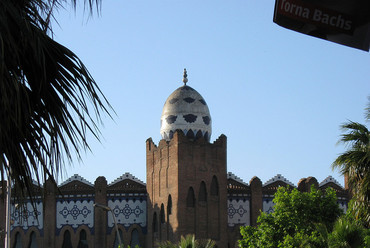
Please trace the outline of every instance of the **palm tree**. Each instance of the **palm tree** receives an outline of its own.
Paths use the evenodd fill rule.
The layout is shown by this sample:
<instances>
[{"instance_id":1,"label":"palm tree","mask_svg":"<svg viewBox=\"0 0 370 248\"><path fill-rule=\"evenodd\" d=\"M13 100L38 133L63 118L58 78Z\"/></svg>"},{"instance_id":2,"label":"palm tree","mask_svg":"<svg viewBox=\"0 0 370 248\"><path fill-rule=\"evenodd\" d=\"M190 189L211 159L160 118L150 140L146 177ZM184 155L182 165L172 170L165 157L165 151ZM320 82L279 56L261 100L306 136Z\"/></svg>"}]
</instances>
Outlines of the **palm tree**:
<instances>
[{"instance_id":1,"label":"palm tree","mask_svg":"<svg viewBox=\"0 0 370 248\"><path fill-rule=\"evenodd\" d=\"M370 230L364 227L360 222L355 220L349 215L343 215L337 219L333 227L333 229L330 233L327 228L324 224L320 223L315 225L316 229L312 234L314 234L305 238L300 246L302 248L365 248L370 248Z\"/></svg>"},{"instance_id":2,"label":"palm tree","mask_svg":"<svg viewBox=\"0 0 370 248\"><path fill-rule=\"evenodd\" d=\"M7 172L18 187L27 191L23 195L32 195L32 179L35 178L39 183L47 178L54 182L57 177L64 168L65 160L71 163L74 153L80 159L80 152L89 148L87 137L90 133L99 140L100 134L98 126L101 121L101 114L105 113L110 116L111 107L81 60L70 50L52 39L52 29L49 21L53 19L54 11L66 4L69 0L0 0L0 155L0 174L3 181ZM94 8L99 9L101 0L85 0L91 14ZM76 6L76 0L71 0L72 6Z\"/></svg>"},{"instance_id":3,"label":"palm tree","mask_svg":"<svg viewBox=\"0 0 370 248\"><path fill-rule=\"evenodd\" d=\"M370 247L365 244L365 238L368 234L368 230L354 220L348 219L344 216L337 220L335 224L332 232L328 236L328 248L345 248L349 247L352 248L359 248Z\"/></svg>"},{"instance_id":4,"label":"palm tree","mask_svg":"<svg viewBox=\"0 0 370 248\"><path fill-rule=\"evenodd\" d=\"M340 155L332 164L332 168L338 168L342 174L348 176L348 181L353 197L353 212L357 219L363 219L368 227L370 224L370 148L370 133L366 126L355 122L350 121L341 126L342 129L348 133L343 134L339 142L348 145L348 150ZM366 110L366 119L369 120L370 114L370 97L369 100L369 104Z\"/></svg>"}]
</instances>

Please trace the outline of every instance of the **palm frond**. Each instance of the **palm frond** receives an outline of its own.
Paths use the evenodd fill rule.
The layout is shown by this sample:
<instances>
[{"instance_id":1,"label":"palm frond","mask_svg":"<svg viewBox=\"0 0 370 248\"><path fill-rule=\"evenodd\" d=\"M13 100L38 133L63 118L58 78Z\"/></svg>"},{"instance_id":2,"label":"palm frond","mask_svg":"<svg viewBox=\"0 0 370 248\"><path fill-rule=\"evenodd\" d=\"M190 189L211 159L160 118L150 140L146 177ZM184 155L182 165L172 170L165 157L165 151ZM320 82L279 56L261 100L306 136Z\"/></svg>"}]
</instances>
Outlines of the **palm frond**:
<instances>
[{"instance_id":1,"label":"palm frond","mask_svg":"<svg viewBox=\"0 0 370 248\"><path fill-rule=\"evenodd\" d=\"M347 151L339 155L332 164L332 169L339 169L342 175L347 175L350 189L354 197L355 204L353 204L355 216L360 217L366 221L368 226L370 226L370 214L369 210L370 200L370 150L370 132L366 126L355 122L350 121L340 126L342 130L347 133L342 134L339 143L344 143L347 147ZM370 104L367 110L369 115Z\"/></svg>"},{"instance_id":2,"label":"palm frond","mask_svg":"<svg viewBox=\"0 0 370 248\"><path fill-rule=\"evenodd\" d=\"M368 96L368 103L366 108L365 109L365 118L369 123L370 119L370 96Z\"/></svg>"},{"instance_id":3,"label":"palm frond","mask_svg":"<svg viewBox=\"0 0 370 248\"><path fill-rule=\"evenodd\" d=\"M50 28L47 19L54 7L67 2L60 0L41 1L37 0L22 1L18 0L5 0L0 2L0 117L2 121L0 127L0 159L1 175L3 179L6 171L10 172L11 177L20 188L26 189L28 195L32 195L31 189L33 176L39 182L49 177L53 182L63 169L66 159L71 162L74 153L79 159L81 150L90 149L86 137L91 134L99 140L100 134L99 127L102 112L109 115L112 108L94 80L80 59L71 51L48 36L45 30ZM101 2L89 0L87 3L90 7ZM77 0L71 0L75 6Z\"/></svg>"}]
</instances>

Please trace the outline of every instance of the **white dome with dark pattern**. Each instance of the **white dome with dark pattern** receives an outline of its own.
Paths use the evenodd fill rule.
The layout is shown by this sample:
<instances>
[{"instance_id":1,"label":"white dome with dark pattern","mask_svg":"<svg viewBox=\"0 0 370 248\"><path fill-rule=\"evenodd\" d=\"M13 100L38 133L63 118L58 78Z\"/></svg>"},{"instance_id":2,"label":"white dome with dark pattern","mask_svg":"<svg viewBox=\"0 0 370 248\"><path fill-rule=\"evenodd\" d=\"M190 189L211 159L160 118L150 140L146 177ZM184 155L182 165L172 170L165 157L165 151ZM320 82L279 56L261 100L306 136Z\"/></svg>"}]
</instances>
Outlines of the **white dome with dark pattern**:
<instances>
[{"instance_id":1,"label":"white dome with dark pattern","mask_svg":"<svg viewBox=\"0 0 370 248\"><path fill-rule=\"evenodd\" d=\"M210 112L206 103L202 96L195 90L185 84L185 85L175 90L167 99L164 105L161 118L161 127L160 132L163 139L170 140L173 136L174 132L178 129L182 130L187 137L194 139L201 137L203 137L209 142L212 130L212 129Z\"/></svg>"}]
</instances>

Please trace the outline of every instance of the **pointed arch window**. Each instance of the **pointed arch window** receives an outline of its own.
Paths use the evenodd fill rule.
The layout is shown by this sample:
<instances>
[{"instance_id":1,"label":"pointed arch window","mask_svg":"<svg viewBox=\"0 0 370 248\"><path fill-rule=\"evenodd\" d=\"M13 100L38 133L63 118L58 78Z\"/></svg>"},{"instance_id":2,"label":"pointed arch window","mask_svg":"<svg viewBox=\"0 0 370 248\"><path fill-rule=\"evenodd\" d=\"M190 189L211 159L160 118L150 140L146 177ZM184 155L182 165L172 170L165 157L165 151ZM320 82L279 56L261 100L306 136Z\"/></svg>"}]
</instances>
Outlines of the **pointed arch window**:
<instances>
[{"instance_id":1,"label":"pointed arch window","mask_svg":"<svg viewBox=\"0 0 370 248\"><path fill-rule=\"evenodd\" d=\"M67 230L64 232L63 241L62 248L71 248L72 246L71 238L71 234L70 234L69 230Z\"/></svg>"},{"instance_id":2,"label":"pointed arch window","mask_svg":"<svg viewBox=\"0 0 370 248\"><path fill-rule=\"evenodd\" d=\"M124 247L124 245L122 244L119 244L119 240L117 236L117 232L115 230L115 237L114 244L113 248L118 248L119 246L120 245L120 247ZM122 243L123 241L123 234L121 229L118 229L118 232L120 236L121 240Z\"/></svg>"},{"instance_id":3,"label":"pointed arch window","mask_svg":"<svg viewBox=\"0 0 370 248\"><path fill-rule=\"evenodd\" d=\"M207 200L207 193L206 186L204 181L202 181L200 185L199 195L198 199L199 197L199 202L206 202Z\"/></svg>"},{"instance_id":4,"label":"pointed arch window","mask_svg":"<svg viewBox=\"0 0 370 248\"><path fill-rule=\"evenodd\" d=\"M196 132L196 139L198 139L202 137L203 137L202 131L201 130L198 130L197 134Z\"/></svg>"},{"instance_id":5,"label":"pointed arch window","mask_svg":"<svg viewBox=\"0 0 370 248\"><path fill-rule=\"evenodd\" d=\"M152 228L153 232L158 232L158 222L157 215L156 211L153 215L153 217Z\"/></svg>"},{"instance_id":6,"label":"pointed arch window","mask_svg":"<svg viewBox=\"0 0 370 248\"><path fill-rule=\"evenodd\" d=\"M194 207L195 205L195 196L194 191L192 187L190 187L188 191L187 200L186 198L187 207Z\"/></svg>"},{"instance_id":7,"label":"pointed arch window","mask_svg":"<svg viewBox=\"0 0 370 248\"><path fill-rule=\"evenodd\" d=\"M162 224L165 223L165 216L164 205L162 202L161 206L160 215L160 220Z\"/></svg>"},{"instance_id":8,"label":"pointed arch window","mask_svg":"<svg viewBox=\"0 0 370 248\"><path fill-rule=\"evenodd\" d=\"M171 215L172 213L172 199L171 195L168 196L167 211L167 215Z\"/></svg>"},{"instance_id":9,"label":"pointed arch window","mask_svg":"<svg viewBox=\"0 0 370 248\"><path fill-rule=\"evenodd\" d=\"M186 136L190 139L194 139L195 136L193 131L191 129L187 132Z\"/></svg>"},{"instance_id":10,"label":"pointed arch window","mask_svg":"<svg viewBox=\"0 0 370 248\"><path fill-rule=\"evenodd\" d=\"M36 233L34 232L32 232L30 236L30 241L28 247L29 248L36 248L38 247L36 237Z\"/></svg>"},{"instance_id":11,"label":"pointed arch window","mask_svg":"<svg viewBox=\"0 0 370 248\"><path fill-rule=\"evenodd\" d=\"M78 248L88 248L87 235L85 230L81 230L80 233L79 239Z\"/></svg>"},{"instance_id":12,"label":"pointed arch window","mask_svg":"<svg viewBox=\"0 0 370 248\"><path fill-rule=\"evenodd\" d=\"M17 232L15 236L15 242L13 248L22 248L22 238L19 232Z\"/></svg>"},{"instance_id":13,"label":"pointed arch window","mask_svg":"<svg viewBox=\"0 0 370 248\"><path fill-rule=\"evenodd\" d=\"M219 194L219 188L218 181L216 176L213 176L211 184L211 190L210 194L213 196L218 196Z\"/></svg>"},{"instance_id":14,"label":"pointed arch window","mask_svg":"<svg viewBox=\"0 0 370 248\"><path fill-rule=\"evenodd\" d=\"M140 244L139 233L137 229L135 227L131 233L131 241L130 246L133 248L136 246L140 246Z\"/></svg>"}]
</instances>

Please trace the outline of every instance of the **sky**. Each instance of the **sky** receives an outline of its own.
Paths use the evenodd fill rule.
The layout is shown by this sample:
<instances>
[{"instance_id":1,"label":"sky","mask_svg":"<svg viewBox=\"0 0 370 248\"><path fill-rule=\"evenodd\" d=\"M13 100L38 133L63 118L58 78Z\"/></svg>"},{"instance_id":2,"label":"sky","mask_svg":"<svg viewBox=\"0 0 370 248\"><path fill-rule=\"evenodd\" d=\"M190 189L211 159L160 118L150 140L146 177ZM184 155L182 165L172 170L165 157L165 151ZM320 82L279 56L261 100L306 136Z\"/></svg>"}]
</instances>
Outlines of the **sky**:
<instances>
[{"instance_id":1,"label":"sky","mask_svg":"<svg viewBox=\"0 0 370 248\"><path fill-rule=\"evenodd\" d=\"M342 132L338 126L349 120L365 123L364 112L370 93L370 53L298 33L281 27L273 22L274 0L233 0L229 1L213 0L160 0L156 1L138 0L103 0L101 14L90 17L79 7L76 12L69 7L60 10L56 17L58 24L54 24L54 39L74 51L84 63L115 110L113 120L103 114L104 125L100 126L102 137L100 142L88 136L92 152L83 153L81 162L76 161L71 165L66 165L60 183L77 173L93 184L98 176L104 176L109 183L127 172L146 182L146 140L151 137L157 145L160 140L160 119L163 106L168 96L182 84L183 68L188 70L188 85L197 90L205 99L209 107L212 119L212 142L222 134L227 135L227 169L247 183L256 175L264 183L279 173L296 185L301 178L313 176L321 183L330 174L343 186L344 180L340 173L331 169L331 164L339 154L345 151L346 147L337 143Z\"/></svg>"}]
</instances>

